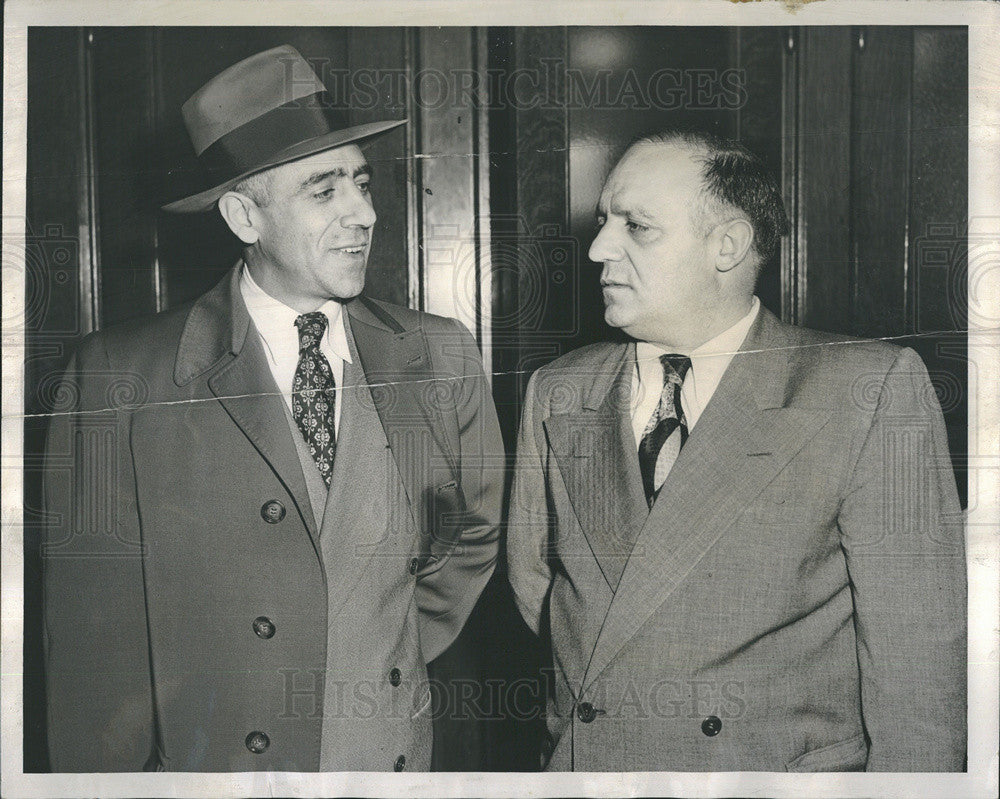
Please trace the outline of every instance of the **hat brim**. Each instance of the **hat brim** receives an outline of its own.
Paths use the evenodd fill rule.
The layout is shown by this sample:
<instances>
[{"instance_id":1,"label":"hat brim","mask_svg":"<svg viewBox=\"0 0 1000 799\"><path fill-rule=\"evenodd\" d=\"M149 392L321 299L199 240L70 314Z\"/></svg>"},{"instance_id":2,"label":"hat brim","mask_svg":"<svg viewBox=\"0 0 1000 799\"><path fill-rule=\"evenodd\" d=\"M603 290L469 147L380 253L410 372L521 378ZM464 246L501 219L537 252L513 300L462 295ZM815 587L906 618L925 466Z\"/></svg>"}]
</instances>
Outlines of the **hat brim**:
<instances>
[{"instance_id":1,"label":"hat brim","mask_svg":"<svg viewBox=\"0 0 1000 799\"><path fill-rule=\"evenodd\" d=\"M280 151L257 167L212 188L162 206L163 211L174 213L192 213L212 210L220 198L242 180L250 175L330 149L359 141L405 124L408 119L396 120L362 124L325 134L305 141Z\"/></svg>"}]
</instances>

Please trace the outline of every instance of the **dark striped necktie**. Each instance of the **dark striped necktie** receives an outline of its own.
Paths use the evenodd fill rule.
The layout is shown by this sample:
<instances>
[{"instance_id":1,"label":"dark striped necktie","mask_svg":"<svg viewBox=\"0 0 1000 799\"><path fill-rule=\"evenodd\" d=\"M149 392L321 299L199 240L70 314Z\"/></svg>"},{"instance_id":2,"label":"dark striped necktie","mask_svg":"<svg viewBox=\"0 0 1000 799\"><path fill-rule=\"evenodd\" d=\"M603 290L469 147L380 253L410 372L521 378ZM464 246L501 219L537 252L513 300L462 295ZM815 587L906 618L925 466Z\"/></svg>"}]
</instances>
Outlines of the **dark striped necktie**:
<instances>
[{"instance_id":1,"label":"dark striped necktie","mask_svg":"<svg viewBox=\"0 0 1000 799\"><path fill-rule=\"evenodd\" d=\"M639 459L644 491L648 506L652 506L661 487L688 436L688 430L681 402L681 389L685 375L691 366L690 358L677 354L663 354L659 359L663 368L663 386L658 404L644 430L639 447Z\"/></svg>"}]
</instances>

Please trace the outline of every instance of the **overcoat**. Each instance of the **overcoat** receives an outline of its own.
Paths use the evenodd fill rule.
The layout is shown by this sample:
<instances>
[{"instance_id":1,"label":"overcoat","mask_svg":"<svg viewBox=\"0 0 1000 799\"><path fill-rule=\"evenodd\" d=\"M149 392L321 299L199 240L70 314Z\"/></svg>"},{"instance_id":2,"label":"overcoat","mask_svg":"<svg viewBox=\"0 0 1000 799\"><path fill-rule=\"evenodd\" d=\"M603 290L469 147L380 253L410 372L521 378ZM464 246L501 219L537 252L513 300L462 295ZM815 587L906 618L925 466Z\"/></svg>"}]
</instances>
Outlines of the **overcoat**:
<instances>
[{"instance_id":1,"label":"overcoat","mask_svg":"<svg viewBox=\"0 0 1000 799\"><path fill-rule=\"evenodd\" d=\"M431 697L425 666L455 639L495 567L504 459L497 420L476 343L458 322L370 300L348 302L345 321L365 378L360 385L340 387L376 419L368 441L339 454L326 512L313 506L289 419L239 290L239 267L192 305L91 334L81 343L54 398L57 407L47 442L44 565L44 606L49 748L53 770L79 772L159 770L205 771L318 770L323 752L325 770L429 769Z\"/></svg>"},{"instance_id":2,"label":"overcoat","mask_svg":"<svg viewBox=\"0 0 1000 799\"><path fill-rule=\"evenodd\" d=\"M651 510L645 502L629 413L634 344L600 344L578 350L539 370L529 383L521 429L508 533L510 578L521 613L553 648L545 764L555 770L962 771L966 737L966 570L962 521L940 407L922 362L912 350L877 342L860 342L785 325L763 308L685 444Z\"/></svg>"}]
</instances>

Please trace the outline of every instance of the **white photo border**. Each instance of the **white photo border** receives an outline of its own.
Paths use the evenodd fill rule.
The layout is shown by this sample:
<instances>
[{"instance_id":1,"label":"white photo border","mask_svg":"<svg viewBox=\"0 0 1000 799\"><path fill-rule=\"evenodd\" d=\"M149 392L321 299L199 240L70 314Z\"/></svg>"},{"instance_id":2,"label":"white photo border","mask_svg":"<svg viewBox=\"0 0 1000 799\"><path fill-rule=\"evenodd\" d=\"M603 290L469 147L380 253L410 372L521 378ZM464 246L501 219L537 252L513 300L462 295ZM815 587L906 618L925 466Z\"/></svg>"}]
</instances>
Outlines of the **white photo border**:
<instances>
[{"instance_id":1,"label":"white photo border","mask_svg":"<svg viewBox=\"0 0 1000 799\"><path fill-rule=\"evenodd\" d=\"M0 676L2 795L8 797L92 796L122 797L365 796L451 797L668 795L698 797L734 796L811 797L996 797L998 788L998 631L1000 627L1000 439L1000 330L979 325L976 320L1000 319L1000 258L970 266L969 319L969 393L970 511L968 521L969 605L969 771L964 774L817 774L636 772L632 773L263 773L33 774L23 774L22 638L23 626L22 480L24 344L22 326L6 324L22 315L25 297L24 274L15 264L3 262L2 525L2 672ZM385 0L316 2L235 0L150 2L146 0L10 0L4 10L3 235L6 239L24 235L26 162L27 34L28 25L88 26L175 25L330 25L334 26L521 25L967 25L969 33L969 230L982 223L993 236L1000 236L1000 3L962 0L803 0L765 0L751 3L726 0L633 0L629 2L554 0L541 4L495 0L488 5L450 0Z\"/></svg>"}]
</instances>

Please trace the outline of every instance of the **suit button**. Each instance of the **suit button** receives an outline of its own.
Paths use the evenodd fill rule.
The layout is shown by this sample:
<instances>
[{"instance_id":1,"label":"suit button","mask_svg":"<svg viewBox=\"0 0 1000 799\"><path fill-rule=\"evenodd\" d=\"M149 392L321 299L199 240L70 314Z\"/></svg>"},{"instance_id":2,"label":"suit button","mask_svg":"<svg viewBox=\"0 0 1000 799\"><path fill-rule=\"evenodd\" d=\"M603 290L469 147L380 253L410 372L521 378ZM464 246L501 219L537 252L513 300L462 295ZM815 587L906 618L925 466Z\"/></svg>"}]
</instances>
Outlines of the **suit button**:
<instances>
[{"instance_id":1,"label":"suit button","mask_svg":"<svg viewBox=\"0 0 1000 799\"><path fill-rule=\"evenodd\" d=\"M394 687L400 686L401 680L401 673L399 669L394 667L390 670L389 677L390 684Z\"/></svg>"},{"instance_id":2,"label":"suit button","mask_svg":"<svg viewBox=\"0 0 1000 799\"><path fill-rule=\"evenodd\" d=\"M706 736L713 737L720 733L722 726L722 722L717 716L710 716L703 721L701 727L702 731Z\"/></svg>"},{"instance_id":3,"label":"suit button","mask_svg":"<svg viewBox=\"0 0 1000 799\"><path fill-rule=\"evenodd\" d=\"M257 636L263 639L269 639L273 637L276 631L276 627L272 621L266 617L262 616L253 620L252 625L252 629Z\"/></svg>"},{"instance_id":4,"label":"suit button","mask_svg":"<svg viewBox=\"0 0 1000 799\"><path fill-rule=\"evenodd\" d=\"M589 724L594 721L597 715L597 711L590 702L583 702L578 705L577 714L581 722Z\"/></svg>"},{"instance_id":5,"label":"suit button","mask_svg":"<svg viewBox=\"0 0 1000 799\"><path fill-rule=\"evenodd\" d=\"M261 754L267 750L270 742L268 737L264 732L258 731L254 731L247 735L245 742L246 748L251 752L255 754Z\"/></svg>"},{"instance_id":6,"label":"suit button","mask_svg":"<svg viewBox=\"0 0 1000 799\"><path fill-rule=\"evenodd\" d=\"M417 573L419 562L417 558L412 558L409 563L408 569L410 574L414 575Z\"/></svg>"},{"instance_id":7,"label":"suit button","mask_svg":"<svg viewBox=\"0 0 1000 799\"><path fill-rule=\"evenodd\" d=\"M406 759L404 755L400 755L396 760L394 764L394 771L399 772L403 771L405 767Z\"/></svg>"},{"instance_id":8,"label":"suit button","mask_svg":"<svg viewBox=\"0 0 1000 799\"><path fill-rule=\"evenodd\" d=\"M277 500L270 500L261 507L261 516L267 523L276 524L283 520L286 514L286 510L283 504Z\"/></svg>"}]
</instances>

